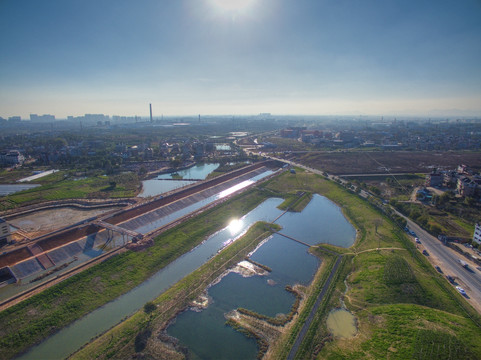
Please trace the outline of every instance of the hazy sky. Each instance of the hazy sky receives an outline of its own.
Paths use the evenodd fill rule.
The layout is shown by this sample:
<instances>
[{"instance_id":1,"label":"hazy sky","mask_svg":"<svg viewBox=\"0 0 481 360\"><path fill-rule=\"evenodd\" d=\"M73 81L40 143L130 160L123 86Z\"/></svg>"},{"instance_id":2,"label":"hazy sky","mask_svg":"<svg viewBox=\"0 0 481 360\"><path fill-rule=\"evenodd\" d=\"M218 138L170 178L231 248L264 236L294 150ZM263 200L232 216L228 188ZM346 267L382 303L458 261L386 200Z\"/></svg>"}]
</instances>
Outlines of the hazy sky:
<instances>
[{"instance_id":1,"label":"hazy sky","mask_svg":"<svg viewBox=\"0 0 481 360\"><path fill-rule=\"evenodd\" d=\"M148 104L152 103L154 115L215 114L256 114L262 112L277 114L399 114L438 115L443 113L481 115L481 0L168 0L0 0L0 116L20 115L27 119L30 113L51 113L59 118L87 113L101 113L113 115L148 115Z\"/></svg>"}]
</instances>

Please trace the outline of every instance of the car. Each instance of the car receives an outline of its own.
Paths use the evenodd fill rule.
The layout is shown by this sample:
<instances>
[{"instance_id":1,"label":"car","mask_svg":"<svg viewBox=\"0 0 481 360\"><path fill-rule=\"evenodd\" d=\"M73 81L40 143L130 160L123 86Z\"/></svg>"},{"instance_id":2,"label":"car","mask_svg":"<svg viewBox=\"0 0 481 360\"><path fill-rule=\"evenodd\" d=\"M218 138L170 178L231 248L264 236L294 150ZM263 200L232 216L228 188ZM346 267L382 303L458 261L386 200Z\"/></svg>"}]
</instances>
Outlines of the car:
<instances>
[{"instance_id":1,"label":"car","mask_svg":"<svg viewBox=\"0 0 481 360\"><path fill-rule=\"evenodd\" d=\"M443 273L442 269L438 266L435 266L435 268L439 273Z\"/></svg>"},{"instance_id":2,"label":"car","mask_svg":"<svg viewBox=\"0 0 481 360\"><path fill-rule=\"evenodd\" d=\"M454 281L455 281L453 277L449 275L447 275L447 278L450 283L454 283Z\"/></svg>"},{"instance_id":3,"label":"car","mask_svg":"<svg viewBox=\"0 0 481 360\"><path fill-rule=\"evenodd\" d=\"M422 251L423 255L428 256L429 256L429 253L425 250Z\"/></svg>"},{"instance_id":4,"label":"car","mask_svg":"<svg viewBox=\"0 0 481 360\"><path fill-rule=\"evenodd\" d=\"M416 237L415 240L416 243L421 244L421 240L420 242L419 238Z\"/></svg>"},{"instance_id":5,"label":"car","mask_svg":"<svg viewBox=\"0 0 481 360\"><path fill-rule=\"evenodd\" d=\"M456 288L460 294L463 294L461 295L466 296L466 292L465 291L462 287L458 286L456 286Z\"/></svg>"}]
</instances>

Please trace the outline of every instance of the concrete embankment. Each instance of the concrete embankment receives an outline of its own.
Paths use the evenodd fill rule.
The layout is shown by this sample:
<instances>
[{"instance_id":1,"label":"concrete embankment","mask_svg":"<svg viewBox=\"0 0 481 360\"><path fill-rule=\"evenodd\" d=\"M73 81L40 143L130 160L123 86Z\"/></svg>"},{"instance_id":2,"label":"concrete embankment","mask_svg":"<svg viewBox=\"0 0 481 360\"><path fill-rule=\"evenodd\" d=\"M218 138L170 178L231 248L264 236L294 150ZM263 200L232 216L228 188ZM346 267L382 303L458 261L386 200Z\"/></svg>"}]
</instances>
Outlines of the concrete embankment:
<instances>
[{"instance_id":1,"label":"concrete embankment","mask_svg":"<svg viewBox=\"0 0 481 360\"><path fill-rule=\"evenodd\" d=\"M90 222L99 219L111 224L116 225L149 212L163 206L167 205L205 190L233 179L239 178L243 175L254 171L274 162L268 161L254 164L213 179L186 188L165 197L160 197L149 202L134 206L128 209L104 216L92 218L83 222L87 224L76 224L68 228L62 229L33 240L29 244L30 247L35 245L39 253L48 251L70 243L81 238L97 233L102 228ZM26 246L22 247L0 255L0 269L37 256ZM57 204L61 203L65 206L65 202L56 202ZM26 211L33 211L32 207ZM56 206L53 203L47 206Z\"/></svg>"}]
</instances>

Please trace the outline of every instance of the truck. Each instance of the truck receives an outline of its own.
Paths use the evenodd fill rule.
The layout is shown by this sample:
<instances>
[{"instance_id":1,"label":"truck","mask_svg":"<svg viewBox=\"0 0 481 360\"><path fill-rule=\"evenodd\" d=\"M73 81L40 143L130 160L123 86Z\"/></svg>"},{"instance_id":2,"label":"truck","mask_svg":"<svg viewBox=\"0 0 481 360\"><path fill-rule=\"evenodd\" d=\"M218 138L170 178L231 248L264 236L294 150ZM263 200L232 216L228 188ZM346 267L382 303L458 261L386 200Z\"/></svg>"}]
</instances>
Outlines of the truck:
<instances>
[{"instance_id":1,"label":"truck","mask_svg":"<svg viewBox=\"0 0 481 360\"><path fill-rule=\"evenodd\" d=\"M469 264L464 261L460 259L458 259L458 261L461 265L462 266L467 269L469 269Z\"/></svg>"}]
</instances>

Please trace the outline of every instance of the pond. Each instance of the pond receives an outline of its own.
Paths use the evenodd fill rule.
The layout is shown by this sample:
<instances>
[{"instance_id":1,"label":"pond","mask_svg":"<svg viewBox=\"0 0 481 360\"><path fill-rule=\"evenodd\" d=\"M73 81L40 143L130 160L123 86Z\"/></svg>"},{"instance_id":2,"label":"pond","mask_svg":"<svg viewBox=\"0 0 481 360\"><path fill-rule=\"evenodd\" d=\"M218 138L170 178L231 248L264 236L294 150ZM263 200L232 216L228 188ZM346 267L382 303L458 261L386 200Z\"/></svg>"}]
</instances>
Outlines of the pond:
<instances>
[{"instance_id":1,"label":"pond","mask_svg":"<svg viewBox=\"0 0 481 360\"><path fill-rule=\"evenodd\" d=\"M137 196L142 197L146 197L159 195L185 186L192 184L199 180L204 180L212 172L219 167L220 164L216 163L207 163L203 164L197 164L190 168L166 174L162 174L153 179L142 181L142 192Z\"/></svg>"},{"instance_id":2,"label":"pond","mask_svg":"<svg viewBox=\"0 0 481 360\"><path fill-rule=\"evenodd\" d=\"M348 311L344 309L335 309L329 313L327 320L327 325L334 337L346 338L350 338L356 335L357 331L356 322L354 315Z\"/></svg>"},{"instance_id":3,"label":"pond","mask_svg":"<svg viewBox=\"0 0 481 360\"><path fill-rule=\"evenodd\" d=\"M279 234L274 234L251 255L251 259L271 268L271 272L263 276L243 277L239 274L231 272L207 291L211 301L204 311L186 311L179 315L167 330L168 334L179 339L182 345L188 348L193 359L255 359L257 354L257 346L254 340L248 339L225 324L225 314L240 307L273 317L280 313L288 314L295 299L293 295L285 290L286 285L309 284L313 277L320 263L319 259L308 252L308 247ZM351 246L355 238L355 230L345 218L339 208L322 196L315 195L309 205L300 213L284 213L276 222L283 227L280 232L310 244L328 241L339 246Z\"/></svg>"},{"instance_id":4,"label":"pond","mask_svg":"<svg viewBox=\"0 0 481 360\"><path fill-rule=\"evenodd\" d=\"M188 343L188 333L195 331L196 327L188 327L189 323L202 320L192 319L198 314L202 317L212 317L211 325L216 331L202 331L213 342L209 346L211 357L218 358L216 348L224 347L224 357L232 359L236 357L236 349L242 348L242 358L256 358L257 344L223 324L222 317L225 312L241 306L272 316L278 313L287 313L294 300L293 295L284 290L284 285L297 283L306 284L310 282L319 264L319 260L307 252L307 247L279 235L274 235L252 255L252 259L271 267L273 271L265 277L244 278L234 273L228 275L217 284L209 289L209 295L214 298L213 303L204 312L194 314L190 311L183 312L169 331L178 326L176 334L182 342ZM257 221L275 221L283 212L276 207L282 203L282 199L269 198L238 221L234 229L228 226L212 235L199 246L175 260L143 283L115 300L103 306L63 329L26 353L19 359L58 359L65 358L97 335L105 331L136 311L142 308L145 303L156 298L170 286L199 267L226 245L236 239ZM285 232L301 240L315 243L322 241L323 225L317 218L328 218L333 210L331 202L326 202L324 197L316 195L302 213L286 213L277 220ZM331 244L338 242L340 246L350 246L355 240L355 230L338 210L331 220L335 227L340 229L340 235L330 233ZM188 345L193 354L198 353L207 358L205 347L200 343L198 349L194 343ZM351 232L341 229L345 227L351 228ZM216 338L219 333L227 338ZM307 226L313 220L317 225ZM314 230L320 237L309 233ZM344 239L345 234L351 234L350 238ZM224 341L229 341L230 346L225 346ZM182 316L188 316L187 320L182 320Z\"/></svg>"}]
</instances>

